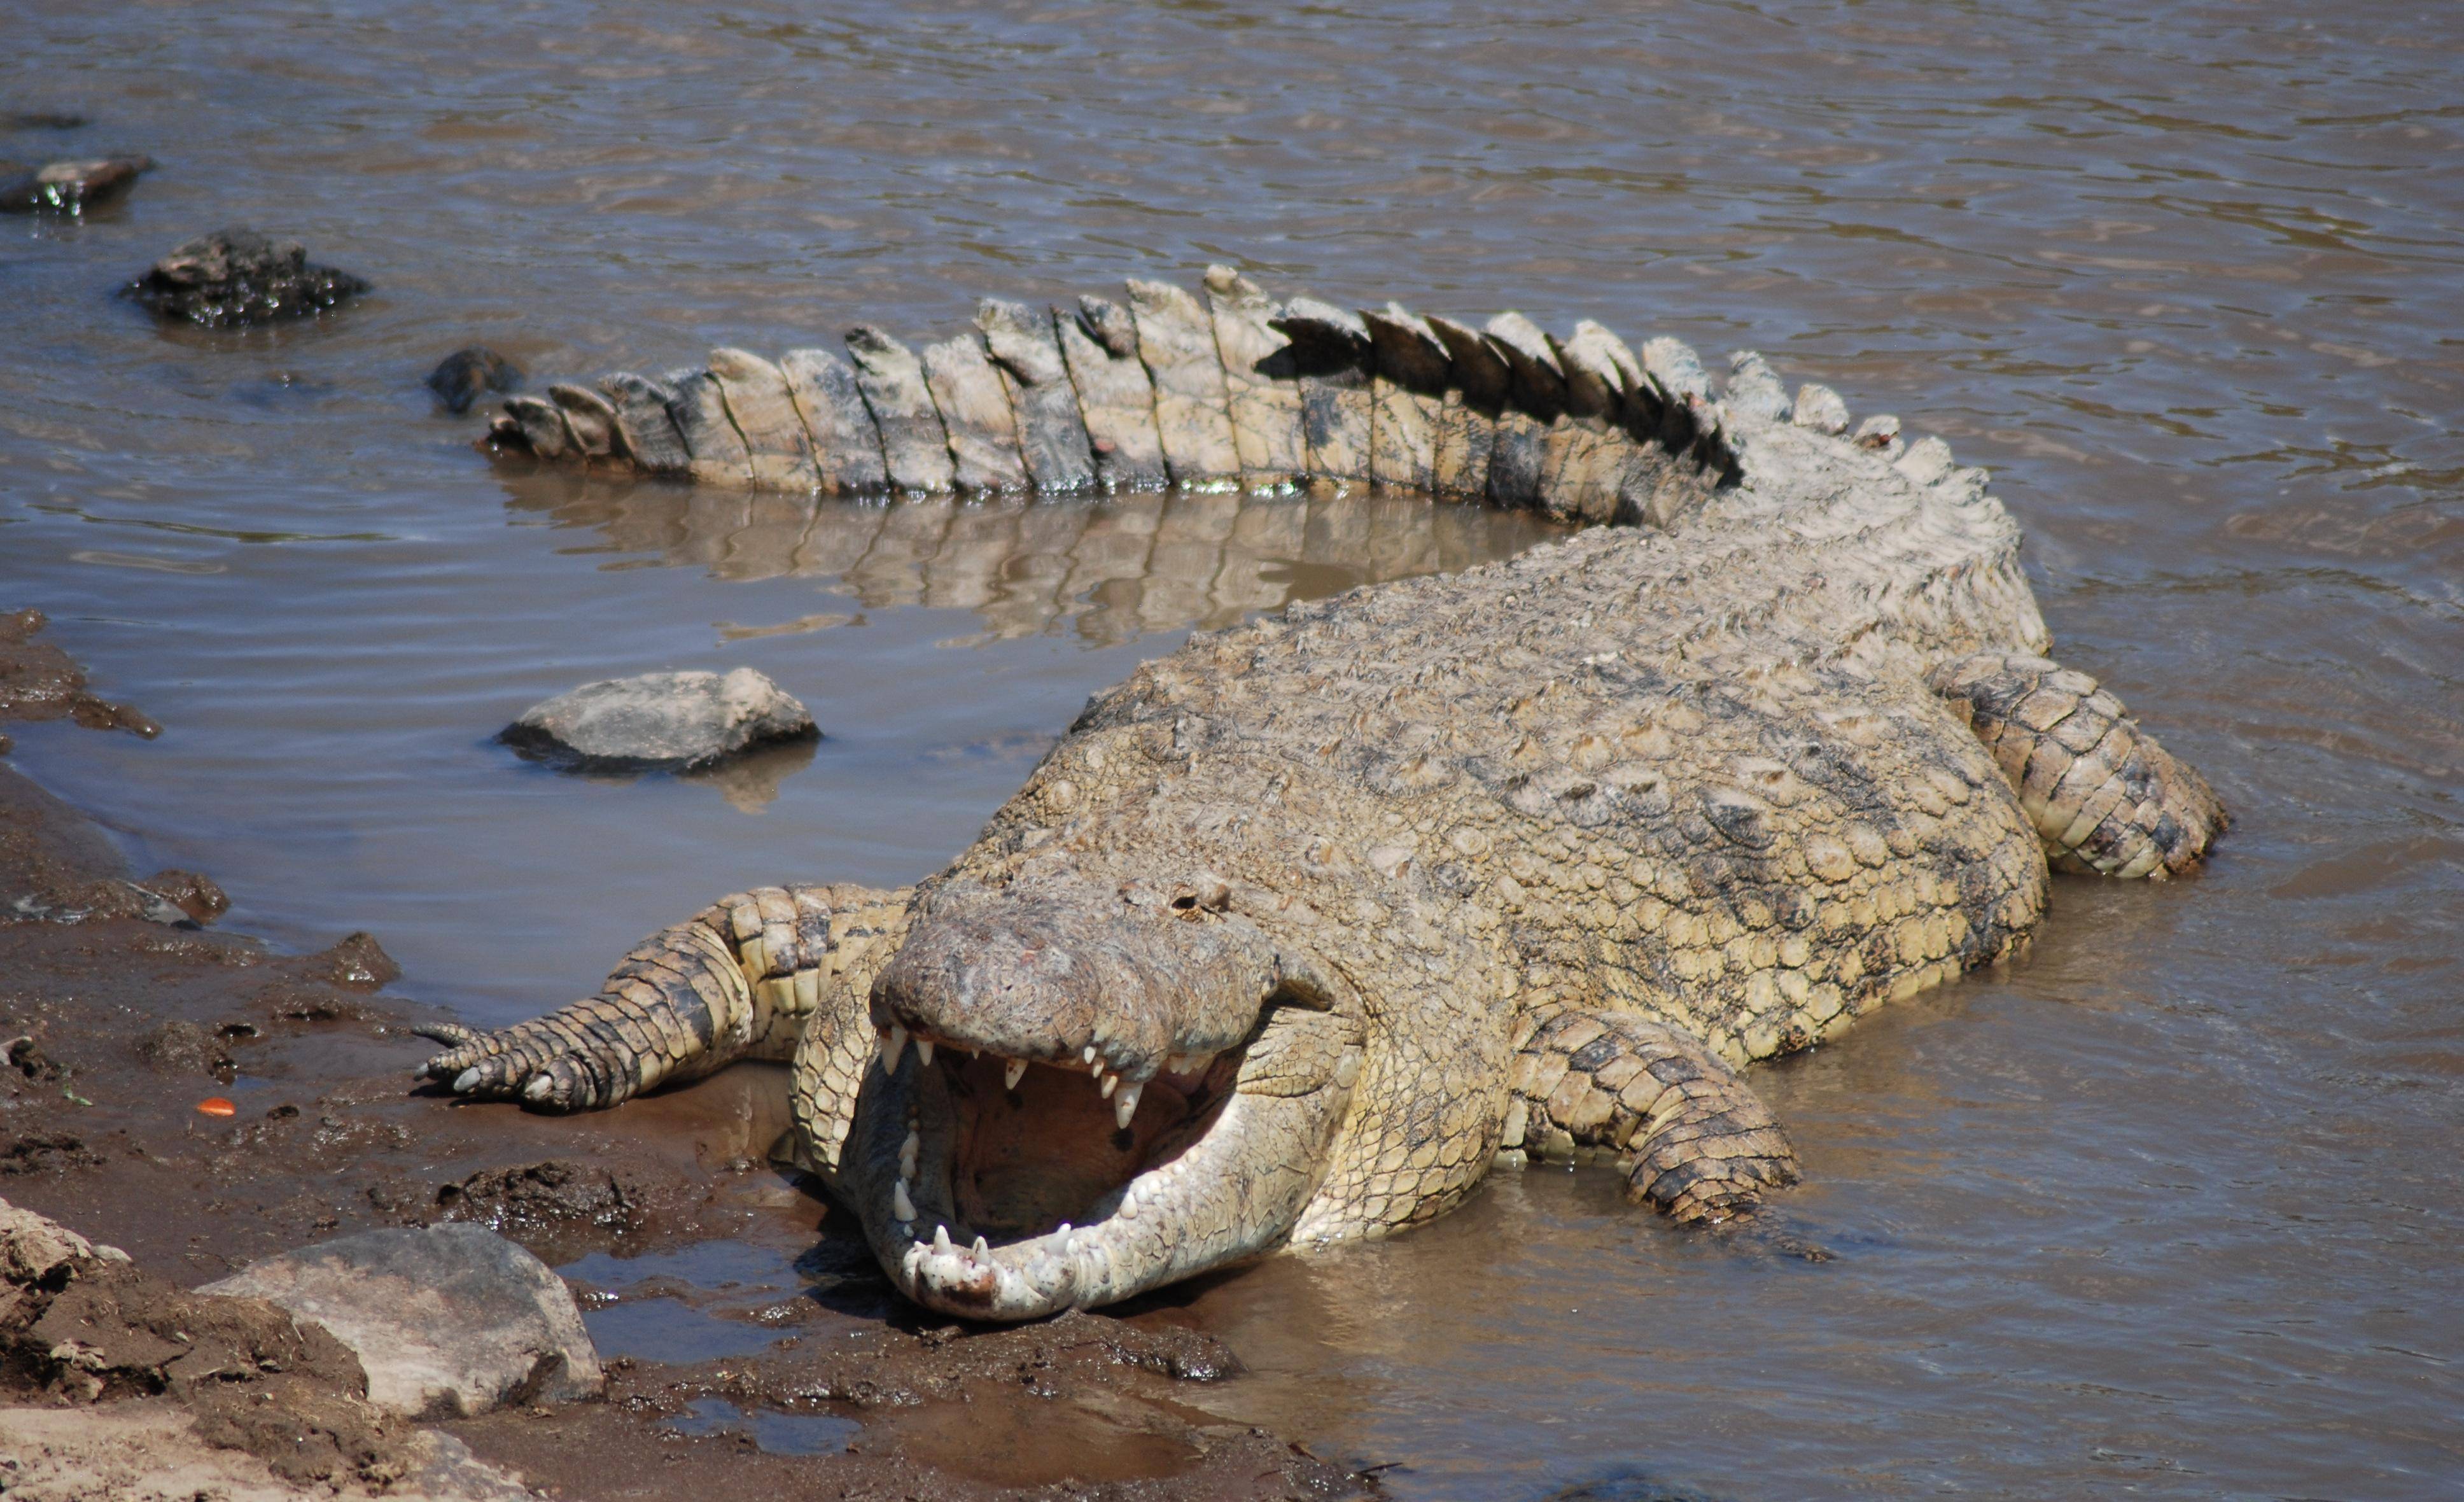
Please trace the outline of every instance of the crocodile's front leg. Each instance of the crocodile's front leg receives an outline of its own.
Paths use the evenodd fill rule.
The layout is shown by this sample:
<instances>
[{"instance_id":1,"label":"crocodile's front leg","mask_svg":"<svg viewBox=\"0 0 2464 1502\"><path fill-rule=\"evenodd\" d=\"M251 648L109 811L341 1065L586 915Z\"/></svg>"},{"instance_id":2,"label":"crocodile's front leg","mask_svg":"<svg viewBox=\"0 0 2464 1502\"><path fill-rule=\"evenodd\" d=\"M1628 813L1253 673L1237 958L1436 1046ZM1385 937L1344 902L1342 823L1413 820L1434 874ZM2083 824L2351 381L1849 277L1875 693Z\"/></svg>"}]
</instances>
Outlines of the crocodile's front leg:
<instances>
[{"instance_id":1,"label":"crocodile's front leg","mask_svg":"<svg viewBox=\"0 0 2464 1502\"><path fill-rule=\"evenodd\" d=\"M2163 879L2194 867L2227 825L2226 812L2203 778L2128 718L2122 703L2086 674L2032 655L1986 652L1947 663L1932 674L1929 685L1967 718L2010 780L2056 869L2130 878Z\"/></svg>"},{"instance_id":2,"label":"crocodile's front leg","mask_svg":"<svg viewBox=\"0 0 2464 1502\"><path fill-rule=\"evenodd\" d=\"M1568 1008L1545 1017L1518 1056L1502 1146L1546 1155L1588 1148L1616 1152L1633 1198L1650 1202L1682 1222L1718 1222L1753 1209L1764 1190L1798 1182L1794 1153L1767 1107L1740 1078L1698 1041L1677 1030L1631 1014Z\"/></svg>"},{"instance_id":3,"label":"crocodile's front leg","mask_svg":"<svg viewBox=\"0 0 2464 1502\"><path fill-rule=\"evenodd\" d=\"M421 1028L423 1034L454 1046L421 1067L422 1076L449 1082L453 1093L483 1097L517 1097L539 1110L564 1111L610 1106L659 1085L702 1077L740 1058L787 1058L819 1000L849 968L877 969L883 958L873 953L903 928L910 893L836 884L764 889L735 895L640 944L619 964L598 993L539 1018L486 1034L448 1025Z\"/></svg>"}]
</instances>

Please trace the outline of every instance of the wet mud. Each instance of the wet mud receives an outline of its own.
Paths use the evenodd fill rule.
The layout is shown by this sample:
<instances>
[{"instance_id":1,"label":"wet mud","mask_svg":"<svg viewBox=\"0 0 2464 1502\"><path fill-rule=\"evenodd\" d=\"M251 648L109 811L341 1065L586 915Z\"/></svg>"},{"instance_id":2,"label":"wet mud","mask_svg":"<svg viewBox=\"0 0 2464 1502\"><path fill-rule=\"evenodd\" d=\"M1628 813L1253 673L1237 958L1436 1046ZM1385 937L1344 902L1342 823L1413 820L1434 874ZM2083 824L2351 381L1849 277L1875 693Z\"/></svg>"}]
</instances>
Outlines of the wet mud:
<instances>
[{"instance_id":1,"label":"wet mud","mask_svg":"<svg viewBox=\"0 0 2464 1502\"><path fill-rule=\"evenodd\" d=\"M410 1029L444 1014L385 989L400 973L375 938L357 932L304 955L209 927L228 904L209 877L174 871L133 879L113 842L90 820L0 762L0 1196L135 1259L94 1263L77 1278L0 1290L0 1403L174 1405L208 1445L258 1456L284 1483L374 1487L418 1471L416 1429L367 1407L358 1363L331 1337L254 1300L209 1299L185 1292L266 1253L365 1228L457 1220L487 1225L553 1263L617 1271L616 1288L578 1278L586 1309L719 1330L722 1339L654 1340L675 1362L613 1352L606 1401L457 1421L446 1432L555 1496L702 1499L717 1491L782 1497L1076 1495L1223 1498L1362 1495L1369 1485L1262 1428L1227 1422L1176 1399L1181 1387L1234 1379L1242 1364L1221 1342L1155 1313L1127 1320L1082 1314L1025 1330L963 1328L900 1303L826 1202L767 1160L786 1121L783 1071L753 1068L607 1115L559 1118L451 1101L408 1077L432 1047ZM663 1251L739 1244L776 1248L780 1275L752 1306L715 1308L694 1282L623 1276ZM33 687L0 714L46 714L90 696L73 660L23 631L2 681ZM594 1333L620 1347L628 1325L611 1319ZM63 1360L64 1331L77 1333L87 1354Z\"/></svg>"}]
</instances>

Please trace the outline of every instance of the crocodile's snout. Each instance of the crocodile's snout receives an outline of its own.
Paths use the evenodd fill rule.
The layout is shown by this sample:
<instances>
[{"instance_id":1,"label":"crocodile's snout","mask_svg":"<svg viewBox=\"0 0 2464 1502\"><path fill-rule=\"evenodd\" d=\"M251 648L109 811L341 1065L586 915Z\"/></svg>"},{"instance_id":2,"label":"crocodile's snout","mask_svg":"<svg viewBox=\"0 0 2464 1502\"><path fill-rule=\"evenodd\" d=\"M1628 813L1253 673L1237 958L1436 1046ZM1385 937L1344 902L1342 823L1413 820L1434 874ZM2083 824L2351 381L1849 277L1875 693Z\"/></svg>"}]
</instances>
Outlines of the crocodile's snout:
<instances>
[{"instance_id":1,"label":"crocodile's snout","mask_svg":"<svg viewBox=\"0 0 2464 1502\"><path fill-rule=\"evenodd\" d=\"M1223 912L1220 882L1180 883L1161 895L1145 882L1111 885L1049 876L1001 887L956 883L939 891L874 987L871 1017L877 1028L1017 1060L1094 1070L1140 1085L1172 1063L1234 1049L1248 1037L1279 976L1274 946L1248 920Z\"/></svg>"},{"instance_id":2,"label":"crocodile's snout","mask_svg":"<svg viewBox=\"0 0 2464 1502\"><path fill-rule=\"evenodd\" d=\"M1001 884L953 883L935 892L871 994L871 1014L882 1043L860 1097L848 1163L854 1199L882 1265L910 1297L955 1314L1014 1319L1100 1302L1268 1249L1290 1231L1309 1195L1359 1070L1357 1021L1330 1006L1321 972L1287 954L1230 907L1223 883L1206 879L1112 884L1060 875Z\"/></svg>"}]
</instances>

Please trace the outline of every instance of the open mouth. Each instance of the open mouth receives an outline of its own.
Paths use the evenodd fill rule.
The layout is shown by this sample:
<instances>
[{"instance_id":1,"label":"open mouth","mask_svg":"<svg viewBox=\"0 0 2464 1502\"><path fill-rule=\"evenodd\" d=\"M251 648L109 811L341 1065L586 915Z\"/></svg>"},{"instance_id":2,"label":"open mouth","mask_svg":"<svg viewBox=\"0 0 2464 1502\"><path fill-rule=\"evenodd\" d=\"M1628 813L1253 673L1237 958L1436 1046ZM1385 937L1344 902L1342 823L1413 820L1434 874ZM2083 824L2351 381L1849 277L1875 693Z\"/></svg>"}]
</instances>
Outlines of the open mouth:
<instances>
[{"instance_id":1,"label":"open mouth","mask_svg":"<svg viewBox=\"0 0 2464 1502\"><path fill-rule=\"evenodd\" d=\"M1243 1101L1236 1089L1249 1045L1217 1053L1171 1055L1146 1079L1126 1078L1091 1045L1070 1062L1007 1058L891 1027L881 1030L879 1051L862 1108L870 1172L864 1217L877 1254L909 1297L944 1312L976 1317L1021 1318L1108 1301L1237 1254L1227 1224L1215 1235L1197 1203L1215 1198L1210 1177L1237 1170L1223 1160L1242 1132Z\"/></svg>"}]
</instances>

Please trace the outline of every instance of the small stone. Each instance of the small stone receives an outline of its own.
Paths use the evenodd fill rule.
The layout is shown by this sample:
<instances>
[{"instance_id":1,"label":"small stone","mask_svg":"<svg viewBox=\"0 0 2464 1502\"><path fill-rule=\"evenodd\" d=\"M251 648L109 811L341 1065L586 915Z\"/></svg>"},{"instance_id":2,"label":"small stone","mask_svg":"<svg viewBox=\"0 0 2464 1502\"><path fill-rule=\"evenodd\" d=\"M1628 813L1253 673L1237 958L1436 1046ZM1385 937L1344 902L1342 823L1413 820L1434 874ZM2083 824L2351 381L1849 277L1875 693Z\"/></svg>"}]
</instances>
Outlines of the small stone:
<instances>
[{"instance_id":1,"label":"small stone","mask_svg":"<svg viewBox=\"0 0 2464 1502\"><path fill-rule=\"evenodd\" d=\"M678 770L708 765L759 743L819 736L810 713L765 675L748 667L722 674L711 672L669 672L591 683L533 707L499 735L505 743L579 770Z\"/></svg>"},{"instance_id":2,"label":"small stone","mask_svg":"<svg viewBox=\"0 0 2464 1502\"><path fill-rule=\"evenodd\" d=\"M55 162L0 186L0 211L20 213L54 212L75 215L124 192L141 173L152 169L152 160L140 154L98 159Z\"/></svg>"},{"instance_id":3,"label":"small stone","mask_svg":"<svg viewBox=\"0 0 2464 1502\"><path fill-rule=\"evenodd\" d=\"M227 229L185 242L125 288L125 294L161 317L213 327L231 327L319 314L369 288L368 283L344 272L309 263L300 242L275 239L246 229Z\"/></svg>"},{"instance_id":4,"label":"small stone","mask_svg":"<svg viewBox=\"0 0 2464 1502\"><path fill-rule=\"evenodd\" d=\"M483 345L471 344L446 357L427 378L426 385L434 392L445 410L456 416L466 413L474 401L487 391L509 392L519 390L525 374L517 364Z\"/></svg>"},{"instance_id":5,"label":"small stone","mask_svg":"<svg viewBox=\"0 0 2464 1502\"><path fill-rule=\"evenodd\" d=\"M1835 389L1819 384L1808 383L1801 387L1794 404L1792 420L1795 426L1833 435L1845 434L1850 421L1850 412L1843 399Z\"/></svg>"},{"instance_id":6,"label":"small stone","mask_svg":"<svg viewBox=\"0 0 2464 1502\"><path fill-rule=\"evenodd\" d=\"M394 1228L365 1232L263 1259L198 1291L212 1295L260 1298L322 1326L358 1357L367 1375L369 1403L419 1420L474 1416L504 1406L585 1400L598 1396L605 1382L600 1361L569 1289L551 1270L518 1246L478 1226L450 1223L421 1229Z\"/></svg>"}]
</instances>

